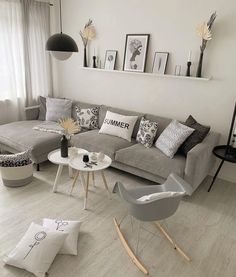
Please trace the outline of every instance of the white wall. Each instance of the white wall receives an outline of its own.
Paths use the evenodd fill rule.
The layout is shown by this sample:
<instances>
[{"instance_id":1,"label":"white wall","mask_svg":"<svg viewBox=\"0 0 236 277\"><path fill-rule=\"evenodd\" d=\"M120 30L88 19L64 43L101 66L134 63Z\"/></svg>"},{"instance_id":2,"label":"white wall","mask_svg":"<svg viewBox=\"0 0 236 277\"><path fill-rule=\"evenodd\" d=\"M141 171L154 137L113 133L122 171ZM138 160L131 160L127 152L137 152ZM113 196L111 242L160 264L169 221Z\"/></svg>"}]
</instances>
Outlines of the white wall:
<instances>
[{"instance_id":1,"label":"white wall","mask_svg":"<svg viewBox=\"0 0 236 277\"><path fill-rule=\"evenodd\" d=\"M75 54L67 61L57 63L57 79L58 95L94 103L111 105L122 108L166 116L183 120L191 113L200 123L211 125L213 130L220 132L223 136L222 140L225 144L236 97L236 63L235 54L236 38L235 34L236 18L236 9L235 0L203 0L194 1L184 0L174 1L168 0L164 1L158 0L98 0L68 0L63 2L63 17L64 31L72 36L78 44L80 49L79 54ZM119 51L118 58L118 69L122 67L125 40L126 33L149 33L151 36L147 66L147 71L151 70L154 51L170 51L167 73L172 74L176 64L181 64L185 75L188 51L192 50L193 68L193 74L195 74L198 58L200 41L195 31L198 24L203 21L207 21L211 13L216 10L218 14L213 30L213 39L208 45L205 53L204 66L204 76L213 76L213 80L208 82L177 79L166 79L137 75L90 71L81 69L83 54L83 48L79 33L89 18L93 19L97 32L97 38L90 45L90 53L95 47L99 55L104 61L105 49L115 49ZM236 182L235 166L231 164L226 164L221 173L221 177ZM51 27L55 32L55 26Z\"/></svg>"}]
</instances>

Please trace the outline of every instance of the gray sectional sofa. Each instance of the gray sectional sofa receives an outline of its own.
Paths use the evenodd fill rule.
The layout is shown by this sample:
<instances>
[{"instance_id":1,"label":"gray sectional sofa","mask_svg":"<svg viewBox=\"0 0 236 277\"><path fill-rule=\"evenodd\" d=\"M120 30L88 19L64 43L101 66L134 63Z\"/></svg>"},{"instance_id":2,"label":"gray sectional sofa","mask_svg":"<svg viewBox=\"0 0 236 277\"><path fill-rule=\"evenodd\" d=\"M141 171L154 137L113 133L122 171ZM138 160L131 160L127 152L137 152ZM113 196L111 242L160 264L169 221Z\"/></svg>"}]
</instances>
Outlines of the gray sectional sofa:
<instances>
[{"instance_id":1,"label":"gray sectional sofa","mask_svg":"<svg viewBox=\"0 0 236 277\"><path fill-rule=\"evenodd\" d=\"M121 138L103 134L99 134L97 130L83 131L73 136L71 142L74 146L96 152L103 152L113 159L112 167L122 170L147 179L158 183L163 182L171 172L173 172L184 178L195 190L208 174L214 165L215 158L212 154L212 148L218 143L220 135L211 131L204 140L203 142L197 145L189 151L187 157L177 153L172 160L155 147L146 148L142 145L137 143L135 139L137 134L141 118L145 115L145 118L158 122L159 126L156 137L158 137L171 121L171 119L161 117L149 114L144 114L115 108L102 105L96 105L79 102L73 102L72 115L75 119L75 104L77 104L82 108L86 108L100 106L99 117L99 128L101 127L107 111L128 115L137 115L138 119L132 135L132 141L129 142ZM38 106L26 109L27 121L22 121L14 122L0 126L0 149L6 151L13 153L25 150L30 146L32 149L32 155L33 161L37 164L46 161L49 152L59 147L61 135L37 131L31 128L43 122L38 120L39 110Z\"/></svg>"}]
</instances>

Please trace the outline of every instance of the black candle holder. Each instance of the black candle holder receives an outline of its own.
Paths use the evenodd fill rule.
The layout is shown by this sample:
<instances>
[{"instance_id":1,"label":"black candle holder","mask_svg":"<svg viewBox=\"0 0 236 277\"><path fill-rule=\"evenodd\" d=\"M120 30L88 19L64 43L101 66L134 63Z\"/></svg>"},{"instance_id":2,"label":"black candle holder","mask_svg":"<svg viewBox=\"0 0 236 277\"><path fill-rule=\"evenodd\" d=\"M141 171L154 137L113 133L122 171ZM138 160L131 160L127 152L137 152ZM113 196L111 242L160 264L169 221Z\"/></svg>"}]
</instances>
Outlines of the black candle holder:
<instances>
[{"instance_id":1,"label":"black candle holder","mask_svg":"<svg viewBox=\"0 0 236 277\"><path fill-rule=\"evenodd\" d=\"M187 63L187 67L186 76L190 77L191 75L190 69L191 67L191 63L192 65L191 61L188 61Z\"/></svg>"},{"instance_id":2,"label":"black candle holder","mask_svg":"<svg viewBox=\"0 0 236 277\"><path fill-rule=\"evenodd\" d=\"M93 68L97 68L96 62L96 58L98 57L94 56L93 57Z\"/></svg>"}]
</instances>

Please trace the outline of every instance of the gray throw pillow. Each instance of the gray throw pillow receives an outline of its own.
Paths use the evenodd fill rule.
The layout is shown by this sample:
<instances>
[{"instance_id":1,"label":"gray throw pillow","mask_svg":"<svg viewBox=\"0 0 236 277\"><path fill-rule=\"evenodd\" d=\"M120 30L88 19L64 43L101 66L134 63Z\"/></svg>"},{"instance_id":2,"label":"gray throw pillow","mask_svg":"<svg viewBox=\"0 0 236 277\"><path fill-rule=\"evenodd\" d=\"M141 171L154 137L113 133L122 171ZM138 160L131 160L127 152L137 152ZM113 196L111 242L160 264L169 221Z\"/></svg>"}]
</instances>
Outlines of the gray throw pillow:
<instances>
[{"instance_id":1,"label":"gray throw pillow","mask_svg":"<svg viewBox=\"0 0 236 277\"><path fill-rule=\"evenodd\" d=\"M49 121L57 121L62 118L69 118L71 117L72 107L72 101L67 99L48 98L46 100L46 120Z\"/></svg>"},{"instance_id":2,"label":"gray throw pillow","mask_svg":"<svg viewBox=\"0 0 236 277\"><path fill-rule=\"evenodd\" d=\"M79 126L83 128L91 130L94 129L98 129L98 123L99 107L88 108L86 109L82 109L78 106L75 107L76 111L76 120Z\"/></svg>"},{"instance_id":3,"label":"gray throw pillow","mask_svg":"<svg viewBox=\"0 0 236 277\"><path fill-rule=\"evenodd\" d=\"M183 124L189 127L194 129L194 131L184 142L179 149L181 153L183 153L186 157L187 155L187 154L193 147L202 142L209 132L211 127L202 125L199 123L190 115L187 119Z\"/></svg>"},{"instance_id":4,"label":"gray throw pillow","mask_svg":"<svg viewBox=\"0 0 236 277\"><path fill-rule=\"evenodd\" d=\"M183 142L193 133L194 129L186 126L182 124L176 120L172 120L172 121L161 134L158 138L155 144L156 147L160 150L167 156L171 158L173 158L178 149Z\"/></svg>"},{"instance_id":5,"label":"gray throw pillow","mask_svg":"<svg viewBox=\"0 0 236 277\"><path fill-rule=\"evenodd\" d=\"M46 97L41 96L40 95L38 100L39 102L39 113L38 120L44 121L46 118Z\"/></svg>"},{"instance_id":6,"label":"gray throw pillow","mask_svg":"<svg viewBox=\"0 0 236 277\"><path fill-rule=\"evenodd\" d=\"M137 135L136 140L137 142L142 144L143 145L148 148L152 147L154 139L156 135L158 127L158 124L159 123L148 120L143 117L142 117Z\"/></svg>"}]
</instances>

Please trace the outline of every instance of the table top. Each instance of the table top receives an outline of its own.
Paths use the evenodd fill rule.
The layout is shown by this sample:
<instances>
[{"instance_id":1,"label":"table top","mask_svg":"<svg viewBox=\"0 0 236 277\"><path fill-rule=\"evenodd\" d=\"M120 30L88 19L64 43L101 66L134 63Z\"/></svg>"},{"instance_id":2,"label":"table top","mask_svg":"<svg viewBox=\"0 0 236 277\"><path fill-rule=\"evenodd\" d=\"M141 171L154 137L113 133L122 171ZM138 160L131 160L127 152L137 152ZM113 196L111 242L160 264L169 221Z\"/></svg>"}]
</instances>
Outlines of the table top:
<instances>
[{"instance_id":1,"label":"table top","mask_svg":"<svg viewBox=\"0 0 236 277\"><path fill-rule=\"evenodd\" d=\"M70 147L69 150L69 156L65 158L61 157L61 153L60 149L57 149L53 151L48 154L48 160L55 164L60 165L69 165L69 162L71 157L70 152ZM77 154L83 155L88 153L88 151L84 149L78 148L77 147L78 151L77 149Z\"/></svg>"},{"instance_id":2,"label":"table top","mask_svg":"<svg viewBox=\"0 0 236 277\"><path fill-rule=\"evenodd\" d=\"M217 157L221 159L232 163L236 163L236 149L231 147L227 148L227 145L220 145L213 148L213 154ZM226 150L228 149L228 151Z\"/></svg>"},{"instance_id":3,"label":"table top","mask_svg":"<svg viewBox=\"0 0 236 277\"><path fill-rule=\"evenodd\" d=\"M111 165L112 161L110 157L106 155L102 161L98 161L95 163L88 162L88 165L92 167L88 167L87 168L86 163L83 162L83 154L80 154L74 158L70 160L69 165L72 168L76 170L89 172L93 171L97 171L106 169L107 168Z\"/></svg>"}]
</instances>

